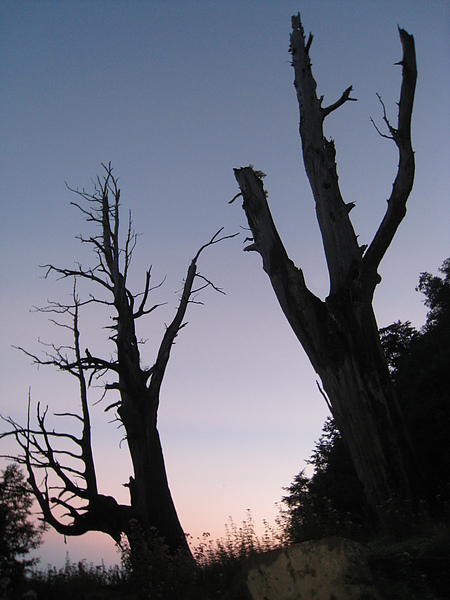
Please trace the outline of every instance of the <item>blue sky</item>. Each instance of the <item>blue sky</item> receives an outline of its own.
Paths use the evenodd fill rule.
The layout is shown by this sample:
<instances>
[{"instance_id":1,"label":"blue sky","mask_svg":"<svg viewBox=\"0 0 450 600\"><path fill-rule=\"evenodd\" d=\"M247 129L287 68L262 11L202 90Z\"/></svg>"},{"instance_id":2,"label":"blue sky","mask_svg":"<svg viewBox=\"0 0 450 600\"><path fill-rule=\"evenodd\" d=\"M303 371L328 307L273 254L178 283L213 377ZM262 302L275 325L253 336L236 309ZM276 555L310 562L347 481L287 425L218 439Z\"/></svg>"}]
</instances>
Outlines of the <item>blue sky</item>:
<instances>
[{"instance_id":1,"label":"blue sky","mask_svg":"<svg viewBox=\"0 0 450 600\"><path fill-rule=\"evenodd\" d=\"M39 265L51 262L58 265L89 264L89 254L75 239L87 226L69 202L74 199L65 186L90 188L103 163L111 161L121 182L123 215L131 208L139 241L131 280L137 292L151 263L155 282L167 278L154 300L168 302L144 322L141 335L149 339L142 355L151 364L154 349L177 305L177 294L192 256L222 225L231 234L247 224L239 202L227 203L238 192L232 168L252 164L267 174L265 181L273 216L292 259L303 268L310 289L323 298L328 294L328 281L311 193L303 169L298 132L298 113L288 52L291 15L301 12L305 30L315 33L311 54L315 77L326 104L334 102L351 83L359 102L347 104L327 118L326 133L335 139L341 188L346 202L357 202L351 217L362 244L371 240L383 215L397 166L396 147L375 132L369 117L382 124L378 92L395 122L400 83L398 24L415 36L419 75L413 119L413 145L416 152L416 178L405 219L380 269L383 280L376 293L375 306L380 327L407 318L420 327L426 312L415 289L420 271L435 271L449 254L449 5L444 1L226 1L124 1L18 2L0 3L1 137L1 355L0 412L24 420L29 385L34 399L57 410L77 402L76 386L62 374L36 368L11 345L37 350L39 337L46 342L61 334L29 308L69 297L71 284L43 279ZM230 515L239 524L249 507L258 526L264 518L274 521L283 490L303 467L319 436L327 411L316 387L314 372L281 313L256 253L242 253L244 235L209 249L200 259L200 271L226 292L226 297L207 290L202 296L203 306L192 306L172 355L162 393L159 423L171 488L183 527L195 537L206 531L219 538ZM101 406L93 406L95 452L101 490L125 501L130 462L115 425L106 423ZM60 563L67 549L73 559L115 560L114 547L105 536L96 535L66 542L52 533L39 553L44 562ZM101 351L103 333L95 316L87 314L85 340Z\"/></svg>"}]
</instances>

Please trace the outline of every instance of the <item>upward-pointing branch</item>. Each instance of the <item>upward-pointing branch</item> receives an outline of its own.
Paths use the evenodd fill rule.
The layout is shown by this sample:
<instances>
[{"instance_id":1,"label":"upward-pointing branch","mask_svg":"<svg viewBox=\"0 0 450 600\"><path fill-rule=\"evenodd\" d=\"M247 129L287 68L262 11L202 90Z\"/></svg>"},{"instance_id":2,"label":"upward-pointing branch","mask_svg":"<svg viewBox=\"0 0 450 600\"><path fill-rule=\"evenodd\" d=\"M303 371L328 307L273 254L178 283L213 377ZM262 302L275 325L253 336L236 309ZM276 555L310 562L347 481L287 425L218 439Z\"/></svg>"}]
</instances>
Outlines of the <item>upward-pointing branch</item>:
<instances>
[{"instance_id":1,"label":"upward-pointing branch","mask_svg":"<svg viewBox=\"0 0 450 600\"><path fill-rule=\"evenodd\" d=\"M402 220L406 213L406 203L412 189L414 179L415 167L414 153L412 148L411 135L411 125L413 105L417 78L417 69L415 52L414 37L399 27L399 34L403 51L403 58L398 64L402 66L402 82L400 96L397 129L387 123L393 140L399 149L399 163L397 175L395 179L385 215L375 236L364 256L362 263L362 267L369 278L373 277Z\"/></svg>"},{"instance_id":2,"label":"upward-pointing branch","mask_svg":"<svg viewBox=\"0 0 450 600\"><path fill-rule=\"evenodd\" d=\"M328 114L340 107L347 101L355 99L350 98L351 86L346 89L338 101L326 108L322 108L323 98L318 98L316 91L317 85L312 73L309 53L311 42L305 43L304 32L299 15L292 17L291 52L295 76L294 85L296 89L300 113L300 130L305 168L315 200L317 217L322 236L330 279L331 293L341 288L361 258L361 252L349 216L349 211L342 198L338 182L334 143L326 139L323 132L323 121Z\"/></svg>"},{"instance_id":3,"label":"upward-pointing branch","mask_svg":"<svg viewBox=\"0 0 450 600\"><path fill-rule=\"evenodd\" d=\"M183 326L183 322L193 291L194 280L198 276L197 267L197 262L202 252L207 248L226 239L232 238L239 234L233 234L220 237L223 227L213 235L209 242L201 246L192 260L188 269L179 305L175 315L172 321L167 328L160 345L156 361L152 369L152 373L149 390L150 396L155 398L159 398L159 392L170 355L171 348L179 331ZM212 285L210 281L207 285Z\"/></svg>"},{"instance_id":4,"label":"upward-pointing branch","mask_svg":"<svg viewBox=\"0 0 450 600\"><path fill-rule=\"evenodd\" d=\"M287 253L274 223L268 204L262 181L251 166L233 170L244 200L243 206L255 242L244 249L258 251L262 258L264 271L268 274L273 288L282 309L295 334L307 352L317 371L322 359L317 343L311 332L321 328L324 323L324 306L322 301L318 298L307 288L302 270L297 268Z\"/></svg>"}]
</instances>

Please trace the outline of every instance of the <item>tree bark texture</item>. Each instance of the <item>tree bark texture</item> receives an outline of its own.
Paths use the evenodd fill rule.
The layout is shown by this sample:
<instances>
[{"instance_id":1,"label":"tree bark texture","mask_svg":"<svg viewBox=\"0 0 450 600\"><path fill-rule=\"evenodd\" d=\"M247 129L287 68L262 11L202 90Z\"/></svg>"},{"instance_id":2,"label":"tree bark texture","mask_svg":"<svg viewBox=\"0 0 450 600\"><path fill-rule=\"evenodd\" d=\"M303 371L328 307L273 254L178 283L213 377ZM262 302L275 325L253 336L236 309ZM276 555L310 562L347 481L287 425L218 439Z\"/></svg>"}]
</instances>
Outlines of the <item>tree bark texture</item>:
<instances>
[{"instance_id":1,"label":"tree bark texture","mask_svg":"<svg viewBox=\"0 0 450 600\"><path fill-rule=\"evenodd\" d=\"M339 188L334 143L326 139L323 132L323 121L329 113L351 100L351 87L347 88L338 101L326 108L322 106L323 98L318 98L309 55L312 37L306 42L299 15L292 18L291 50L300 115L300 131L305 169L312 189L330 278L330 294L323 302L308 289L302 272L289 258L274 224L261 178L250 166L234 170L243 199L243 206L254 240L245 250L259 252L282 310L322 381L323 392L350 452L358 475L363 484L368 501L385 524L391 503L414 500L419 475L414 472L414 456L397 402L380 342L372 302L374 290L380 279L377 268L406 212L406 202L412 188L414 173L414 156L411 145L410 126L417 71L413 38L403 30L399 30L403 51L403 74L397 129L390 125L384 110L384 120L392 139L398 147L400 156L398 172L383 220L369 247L360 247L349 216L354 204L345 204Z\"/></svg>"}]
</instances>

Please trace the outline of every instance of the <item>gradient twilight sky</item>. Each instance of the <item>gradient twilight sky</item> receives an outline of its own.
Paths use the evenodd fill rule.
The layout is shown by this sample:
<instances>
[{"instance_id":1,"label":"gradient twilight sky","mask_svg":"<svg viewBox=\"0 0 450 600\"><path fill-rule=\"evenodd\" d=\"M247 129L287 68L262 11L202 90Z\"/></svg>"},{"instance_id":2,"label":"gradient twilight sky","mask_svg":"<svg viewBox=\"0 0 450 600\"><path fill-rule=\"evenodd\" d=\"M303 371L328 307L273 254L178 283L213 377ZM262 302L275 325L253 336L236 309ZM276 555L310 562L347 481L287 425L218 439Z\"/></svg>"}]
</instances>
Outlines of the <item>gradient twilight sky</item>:
<instances>
[{"instance_id":1,"label":"gradient twilight sky","mask_svg":"<svg viewBox=\"0 0 450 600\"><path fill-rule=\"evenodd\" d=\"M29 385L33 400L58 411L77 402L77 388L67 375L33 367L12 345L38 350L38 337L47 342L60 335L44 316L29 311L32 306L45 306L47 299L65 301L71 292L71 281L44 280L39 265L51 262L60 266L89 265L90 254L74 237L88 228L82 217L68 202L75 199L64 185L89 189L102 164L111 161L122 186L123 221L131 207L136 231L141 233L131 280L135 291L141 291L145 269L152 263L155 283L167 276L164 286L155 292L154 302L168 301L141 324L141 336L150 339L142 352L144 362L151 365L153 352L175 310L187 266L199 247L222 226L229 235L247 224L239 202L227 203L238 191L232 168L251 164L268 174L265 182L274 219L292 259L303 268L310 289L323 298L327 295L328 280L312 197L303 168L298 131L298 110L288 52L291 16L300 10L305 30L314 34L311 56L319 94L332 104L351 83L358 103L348 103L327 118L325 132L336 140L338 169L345 202L357 202L351 216L361 243L369 243L384 212L398 163L395 145L377 135L369 117L382 126L379 92L395 124L401 77L397 23L415 36L419 75L413 119L413 143L416 153L416 178L406 217L380 269L383 280L376 293L375 306L380 327L399 319L422 325L426 311L415 288L421 271L435 271L449 254L449 62L450 6L445 0L161 1L110 0L33 2L3 0L0 4L1 148L1 346L0 413L25 421ZM239 525L249 507L258 526L265 518L273 523L283 491L301 469L319 437L327 410L316 386L314 372L284 318L256 253L242 253L244 235L208 249L199 260L200 271L226 292L226 297L209 290L202 293L203 306L192 305L171 357L162 391L159 425L172 493L184 529L195 537L206 531L220 538L230 515ZM101 492L126 502L130 467L126 447L119 448L121 434L98 405L92 407L95 455ZM118 561L112 541L98 533L73 541L50 533L39 553L43 564L61 565L68 550L72 560ZM94 315L87 315L84 341L92 351L108 351ZM1 453L11 448L2 441Z\"/></svg>"}]
</instances>

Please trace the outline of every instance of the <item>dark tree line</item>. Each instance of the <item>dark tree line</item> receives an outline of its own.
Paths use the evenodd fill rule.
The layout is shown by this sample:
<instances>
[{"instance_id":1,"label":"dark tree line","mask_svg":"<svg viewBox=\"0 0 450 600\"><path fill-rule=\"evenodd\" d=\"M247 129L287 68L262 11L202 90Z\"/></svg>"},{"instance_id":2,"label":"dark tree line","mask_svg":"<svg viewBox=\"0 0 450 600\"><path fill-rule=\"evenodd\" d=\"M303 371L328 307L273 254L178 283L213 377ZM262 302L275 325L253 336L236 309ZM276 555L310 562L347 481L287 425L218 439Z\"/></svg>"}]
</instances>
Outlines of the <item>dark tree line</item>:
<instances>
[{"instance_id":1,"label":"dark tree line","mask_svg":"<svg viewBox=\"0 0 450 600\"><path fill-rule=\"evenodd\" d=\"M439 270L441 275L433 275L426 272L421 274L417 288L425 297L424 302L428 309L426 322L420 331L416 331L408 321L404 323L399 322L380 330L382 344L387 354L392 376L407 425L415 445L419 468L425 480L422 496L432 505L450 499L450 449L448 443L448 432L450 425L450 393L448 383L448 375L450 367L450 257L443 262ZM397 350L392 352L391 339L397 340Z\"/></svg>"},{"instance_id":2,"label":"dark tree line","mask_svg":"<svg viewBox=\"0 0 450 600\"><path fill-rule=\"evenodd\" d=\"M398 321L380 330L381 341L406 423L417 454L419 467L425 479L423 494L423 510L439 521L445 520L450 506L450 452L448 442L448 432L450 425L450 396L448 386L448 373L450 369L450 259L446 259L440 269L443 277L421 273L417 290L425 295L424 303L429 308L425 325L418 331L407 321ZM325 422L322 434L309 461L315 471L310 478L302 471L296 476L283 500L287 508L287 532L291 541L296 542L317 537L340 535L363 538L369 537L375 532L376 522L352 463L351 458L334 420L330 418Z\"/></svg>"}]
</instances>

